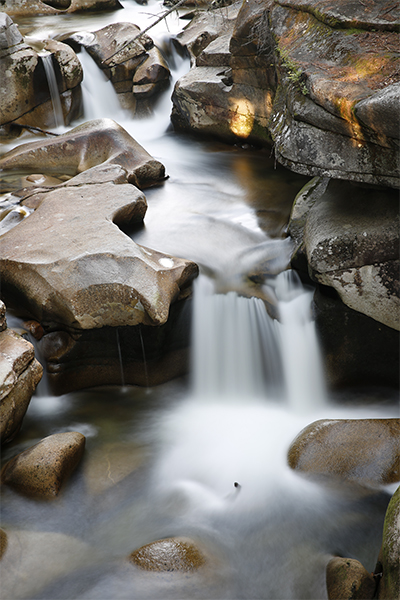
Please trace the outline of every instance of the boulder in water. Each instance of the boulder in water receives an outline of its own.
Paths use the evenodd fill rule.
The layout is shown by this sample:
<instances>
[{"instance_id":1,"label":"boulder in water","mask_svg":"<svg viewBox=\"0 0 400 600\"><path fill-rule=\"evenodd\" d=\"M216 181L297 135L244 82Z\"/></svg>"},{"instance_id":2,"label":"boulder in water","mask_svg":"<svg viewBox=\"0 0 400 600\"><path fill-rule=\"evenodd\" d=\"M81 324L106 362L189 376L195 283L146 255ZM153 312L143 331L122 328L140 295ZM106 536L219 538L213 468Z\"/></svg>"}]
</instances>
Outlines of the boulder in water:
<instances>
[{"instance_id":1,"label":"boulder in water","mask_svg":"<svg viewBox=\"0 0 400 600\"><path fill-rule=\"evenodd\" d=\"M400 419L360 419L358 420L322 420L314 422L301 431L290 447L288 453L288 461L291 468L310 475L337 477L353 481L370 486L380 486L400 481Z\"/></svg>"},{"instance_id":2,"label":"boulder in water","mask_svg":"<svg viewBox=\"0 0 400 600\"><path fill-rule=\"evenodd\" d=\"M166 538L146 545L133 552L129 557L130 562L141 569L149 571L159 571L157 572L169 571L190 572L198 569L206 564L206 559L203 553L192 540L185 538Z\"/></svg>"},{"instance_id":3,"label":"boulder in water","mask_svg":"<svg viewBox=\"0 0 400 600\"><path fill-rule=\"evenodd\" d=\"M368 572L358 560L339 557L334 557L329 562L327 566L326 577L327 591L329 600L364 600L373 599L375 594L376 584L372 574Z\"/></svg>"},{"instance_id":4,"label":"boulder in water","mask_svg":"<svg viewBox=\"0 0 400 600\"><path fill-rule=\"evenodd\" d=\"M43 439L37 444L19 454L5 464L1 473L1 482L19 493L27 496L42 499L51 499L57 497L66 481L79 464L85 448L85 436L77 432L67 432L52 435Z\"/></svg>"}]
</instances>

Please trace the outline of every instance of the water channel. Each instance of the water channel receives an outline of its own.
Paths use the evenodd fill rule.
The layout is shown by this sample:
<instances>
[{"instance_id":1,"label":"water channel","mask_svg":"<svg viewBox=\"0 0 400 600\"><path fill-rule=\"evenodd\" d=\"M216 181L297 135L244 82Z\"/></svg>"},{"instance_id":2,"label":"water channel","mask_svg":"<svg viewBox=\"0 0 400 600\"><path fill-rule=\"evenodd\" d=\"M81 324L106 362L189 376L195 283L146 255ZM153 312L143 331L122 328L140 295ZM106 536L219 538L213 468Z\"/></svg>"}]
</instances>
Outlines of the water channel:
<instances>
[{"instance_id":1,"label":"water channel","mask_svg":"<svg viewBox=\"0 0 400 600\"><path fill-rule=\"evenodd\" d=\"M287 269L291 241L284 234L293 198L307 180L275 165L269 151L195 139L174 132L169 123L171 89L163 96L151 117L138 120L121 110L110 84L104 81L88 54L80 55L84 69L85 119L111 116L166 167L169 178L163 185L145 191L149 205L144 228L131 235L136 242L166 253L196 260L202 272L194 287L192 363L190 375L156 387L110 386L57 396L47 393L45 378L33 398L20 435L3 450L2 462L53 432L79 431L87 437L85 458L58 501L47 505L3 490L2 508L4 528L24 530L28 547L14 573L4 575L7 598L136 600L169 599L326 599L325 568L333 554L357 558L372 572L379 552L383 520L392 489L368 489L351 485L324 485L304 479L289 469L286 457L289 445L303 427L319 418L396 417L396 408L389 395L371 389L360 403L360 393L350 389L338 397L326 389L314 325L311 318L312 289L305 289L294 273ZM127 556L142 545L169 536L191 537L211 557L208 566L190 574L145 572L127 563ZM21 33L39 40L66 31L95 30L111 22L130 21L145 27L164 7L152 0L146 7L124 0L124 10L91 16L75 15L20 20ZM150 33L167 52L169 37L183 25L173 14ZM269 275L257 288L256 299L248 275L260 263L267 263ZM175 80L189 68L188 60L168 52ZM261 298L273 298L281 319L272 319ZM21 324L10 315L9 326ZM107 462L108 477L100 470Z\"/></svg>"}]
</instances>

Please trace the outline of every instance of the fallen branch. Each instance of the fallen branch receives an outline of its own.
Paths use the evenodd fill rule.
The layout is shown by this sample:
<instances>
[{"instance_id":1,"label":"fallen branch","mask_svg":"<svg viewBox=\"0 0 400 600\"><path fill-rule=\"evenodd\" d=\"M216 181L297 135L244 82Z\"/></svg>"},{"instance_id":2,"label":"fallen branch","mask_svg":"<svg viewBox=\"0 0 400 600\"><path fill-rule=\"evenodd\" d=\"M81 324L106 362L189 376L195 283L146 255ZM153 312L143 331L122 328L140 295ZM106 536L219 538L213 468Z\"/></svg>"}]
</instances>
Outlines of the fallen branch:
<instances>
[{"instance_id":1,"label":"fallen branch","mask_svg":"<svg viewBox=\"0 0 400 600\"><path fill-rule=\"evenodd\" d=\"M119 49L106 59L103 60L101 64L106 64L117 54L123 50L138 39L148 31L160 22L167 16L185 3L188 0L179 0L177 3L165 12L155 21L150 25L136 35L130 40L123 45Z\"/></svg>"},{"instance_id":2,"label":"fallen branch","mask_svg":"<svg viewBox=\"0 0 400 600\"><path fill-rule=\"evenodd\" d=\"M45 130L42 129L37 127L26 125L18 124L14 124L16 125L22 129L27 129L25 130L33 131L41 133L45 135L55 136L59 136L60 134Z\"/></svg>"}]
</instances>

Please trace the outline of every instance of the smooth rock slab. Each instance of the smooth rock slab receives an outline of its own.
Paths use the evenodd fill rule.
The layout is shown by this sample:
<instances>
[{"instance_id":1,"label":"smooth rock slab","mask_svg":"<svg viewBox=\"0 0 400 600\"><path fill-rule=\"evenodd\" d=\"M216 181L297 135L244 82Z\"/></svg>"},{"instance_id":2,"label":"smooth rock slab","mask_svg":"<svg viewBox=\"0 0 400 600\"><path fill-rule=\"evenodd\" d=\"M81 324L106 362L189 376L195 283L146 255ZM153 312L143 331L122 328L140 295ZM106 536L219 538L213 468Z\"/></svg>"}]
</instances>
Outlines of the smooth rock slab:
<instances>
[{"instance_id":1,"label":"smooth rock slab","mask_svg":"<svg viewBox=\"0 0 400 600\"><path fill-rule=\"evenodd\" d=\"M126 170L129 182L142 188L165 179L165 166L156 160L121 127L114 121L110 119L97 119L83 124L58 137L25 144L18 147L4 155L0 160L0 168L6 171L15 170L37 173L40 166L40 172L66 174L73 176L100 164L113 165L118 165Z\"/></svg>"},{"instance_id":2,"label":"smooth rock slab","mask_svg":"<svg viewBox=\"0 0 400 600\"><path fill-rule=\"evenodd\" d=\"M169 538L157 541L146 545L135 551L129 557L129 561L143 570L160 572L165 571L172 571L189 572L197 569L203 566L206 562L205 556L199 550L192 540L185 538Z\"/></svg>"},{"instance_id":3,"label":"smooth rock slab","mask_svg":"<svg viewBox=\"0 0 400 600\"><path fill-rule=\"evenodd\" d=\"M69 13L79 11L91 11L113 10L123 8L118 0L47 0L45 3L40 0L3 0L3 4L2 9L10 15L21 16L50 15L62 14L64 12Z\"/></svg>"},{"instance_id":4,"label":"smooth rock slab","mask_svg":"<svg viewBox=\"0 0 400 600\"><path fill-rule=\"evenodd\" d=\"M2 468L1 479L2 483L10 487L17 492L27 496L42 499L51 499L58 496L63 485L78 465L82 457L85 446L85 436L77 432L67 432L52 435L42 440L37 444L14 457Z\"/></svg>"},{"instance_id":5,"label":"smooth rock slab","mask_svg":"<svg viewBox=\"0 0 400 600\"><path fill-rule=\"evenodd\" d=\"M312 475L333 476L355 481L369 485L384 485L400 481L400 419L362 419L360 420L322 420L314 422L301 431L290 447L288 453L288 461L291 468Z\"/></svg>"}]
</instances>

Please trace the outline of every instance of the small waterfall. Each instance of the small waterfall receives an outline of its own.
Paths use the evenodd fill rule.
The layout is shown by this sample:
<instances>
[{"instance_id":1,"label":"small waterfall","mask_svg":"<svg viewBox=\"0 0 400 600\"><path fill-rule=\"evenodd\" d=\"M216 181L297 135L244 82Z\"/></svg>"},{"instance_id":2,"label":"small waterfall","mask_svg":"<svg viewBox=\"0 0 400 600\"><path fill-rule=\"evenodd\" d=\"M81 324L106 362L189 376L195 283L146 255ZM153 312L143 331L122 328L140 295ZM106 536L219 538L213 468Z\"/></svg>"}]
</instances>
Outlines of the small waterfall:
<instances>
[{"instance_id":1,"label":"small waterfall","mask_svg":"<svg viewBox=\"0 0 400 600\"><path fill-rule=\"evenodd\" d=\"M60 128L58 127L64 126L64 119L60 97L59 91L56 78L53 63L52 55L49 51L40 53L47 80L50 93L53 110L53 116L54 120L55 128Z\"/></svg>"},{"instance_id":2,"label":"small waterfall","mask_svg":"<svg viewBox=\"0 0 400 600\"><path fill-rule=\"evenodd\" d=\"M100 118L112 118L117 121L121 121L125 118L125 114L119 102L118 98L111 81L107 79L105 75L84 48L82 47L79 57L84 73L84 77L82 83L82 89L85 121Z\"/></svg>"},{"instance_id":3,"label":"small waterfall","mask_svg":"<svg viewBox=\"0 0 400 600\"><path fill-rule=\"evenodd\" d=\"M290 407L298 412L320 408L326 404L326 391L324 377L314 322L311 317L311 306L312 293L304 289L299 277L295 271L288 270L281 273L276 280L276 293L279 303L280 322L279 326L281 351L283 363L287 396Z\"/></svg>"},{"instance_id":4,"label":"small waterfall","mask_svg":"<svg viewBox=\"0 0 400 600\"><path fill-rule=\"evenodd\" d=\"M200 277L195 283L194 306L194 327L193 378L195 396L208 399L223 397L232 400L243 401L265 397L267 393L272 396L279 384L281 369L277 345L276 326L266 311L263 301L257 298L245 298L232 291L226 294L215 294L212 282L204 277Z\"/></svg>"},{"instance_id":5,"label":"small waterfall","mask_svg":"<svg viewBox=\"0 0 400 600\"><path fill-rule=\"evenodd\" d=\"M124 370L122 355L121 345L120 341L119 332L118 328L116 328L116 336L118 355L120 367L121 385L124 389L125 385L125 381Z\"/></svg>"}]
</instances>

